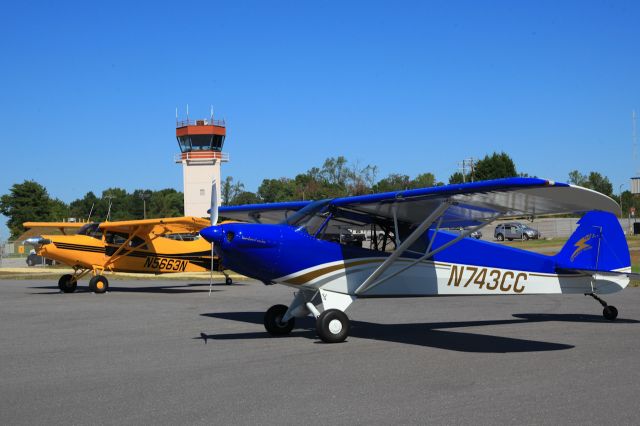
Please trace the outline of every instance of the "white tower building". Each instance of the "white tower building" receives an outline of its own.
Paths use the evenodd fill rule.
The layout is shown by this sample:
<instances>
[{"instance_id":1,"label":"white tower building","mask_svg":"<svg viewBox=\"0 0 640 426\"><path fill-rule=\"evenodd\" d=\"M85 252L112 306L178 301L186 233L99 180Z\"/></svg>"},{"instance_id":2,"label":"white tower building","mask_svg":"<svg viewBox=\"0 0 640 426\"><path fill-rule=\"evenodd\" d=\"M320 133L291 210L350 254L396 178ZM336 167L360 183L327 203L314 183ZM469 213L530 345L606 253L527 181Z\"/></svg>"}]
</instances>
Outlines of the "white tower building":
<instances>
[{"instance_id":1,"label":"white tower building","mask_svg":"<svg viewBox=\"0 0 640 426\"><path fill-rule=\"evenodd\" d=\"M226 133L225 121L211 119L207 120L185 120L176 122L176 136L181 152L175 158L175 163L182 163L183 169L184 216L207 217L210 206L212 182L215 178L218 200L221 200L220 185L221 177L220 164L229 160L228 154L222 152Z\"/></svg>"}]
</instances>

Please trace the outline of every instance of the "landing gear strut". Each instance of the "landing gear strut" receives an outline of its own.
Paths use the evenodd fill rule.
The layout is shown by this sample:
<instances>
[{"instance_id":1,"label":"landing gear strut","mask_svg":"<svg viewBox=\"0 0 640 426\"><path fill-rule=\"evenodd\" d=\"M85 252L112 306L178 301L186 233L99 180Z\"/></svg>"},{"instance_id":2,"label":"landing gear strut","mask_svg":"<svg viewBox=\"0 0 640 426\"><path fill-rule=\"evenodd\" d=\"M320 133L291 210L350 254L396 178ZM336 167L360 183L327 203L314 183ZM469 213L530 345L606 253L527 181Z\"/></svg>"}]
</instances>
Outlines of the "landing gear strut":
<instances>
[{"instance_id":1,"label":"landing gear strut","mask_svg":"<svg viewBox=\"0 0 640 426\"><path fill-rule=\"evenodd\" d=\"M611 305L609 305L602 299L595 294L596 293L590 292L592 293L585 293L586 296L590 296L600 303L603 307L603 317L608 320L613 321L617 318L618 314L617 308Z\"/></svg>"},{"instance_id":2,"label":"landing gear strut","mask_svg":"<svg viewBox=\"0 0 640 426\"><path fill-rule=\"evenodd\" d=\"M232 279L225 271L221 271L222 273L225 277L225 284L227 285L231 285L233 284L233 280Z\"/></svg>"}]
</instances>

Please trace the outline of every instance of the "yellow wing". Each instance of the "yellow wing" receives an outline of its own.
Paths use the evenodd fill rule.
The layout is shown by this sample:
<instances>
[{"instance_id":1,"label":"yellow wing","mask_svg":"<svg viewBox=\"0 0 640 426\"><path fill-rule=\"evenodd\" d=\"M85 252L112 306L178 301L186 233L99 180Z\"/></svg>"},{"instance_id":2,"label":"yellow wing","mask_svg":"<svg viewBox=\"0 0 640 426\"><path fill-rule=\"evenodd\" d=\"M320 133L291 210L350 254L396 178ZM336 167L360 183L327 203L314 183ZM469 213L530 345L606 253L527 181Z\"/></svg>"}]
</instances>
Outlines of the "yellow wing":
<instances>
[{"instance_id":1,"label":"yellow wing","mask_svg":"<svg viewBox=\"0 0 640 426\"><path fill-rule=\"evenodd\" d=\"M78 229L87 224L83 222L24 222L23 227L27 229L36 228L52 228L59 229L74 228L78 228Z\"/></svg>"},{"instance_id":2,"label":"yellow wing","mask_svg":"<svg viewBox=\"0 0 640 426\"><path fill-rule=\"evenodd\" d=\"M23 225L25 232L16 239L20 241L45 233L50 234L72 235L77 233L80 228L87 224L86 222L24 222Z\"/></svg>"},{"instance_id":3,"label":"yellow wing","mask_svg":"<svg viewBox=\"0 0 640 426\"><path fill-rule=\"evenodd\" d=\"M202 229L210 225L209 220L195 217L178 217L176 218L165 218L137 220L110 222L104 222L100 223L99 228L114 232L120 232L129 234L136 233L137 235L148 234L163 235L168 234L191 233L199 232Z\"/></svg>"}]
</instances>

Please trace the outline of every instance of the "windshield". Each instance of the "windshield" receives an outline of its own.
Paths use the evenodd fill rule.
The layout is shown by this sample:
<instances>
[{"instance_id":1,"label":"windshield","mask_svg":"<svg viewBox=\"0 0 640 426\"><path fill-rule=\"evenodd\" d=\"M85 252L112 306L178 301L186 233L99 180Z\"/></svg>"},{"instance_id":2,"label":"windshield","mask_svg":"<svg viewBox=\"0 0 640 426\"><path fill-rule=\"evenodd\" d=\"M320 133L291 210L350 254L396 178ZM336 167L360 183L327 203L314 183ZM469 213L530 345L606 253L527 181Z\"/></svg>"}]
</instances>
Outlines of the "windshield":
<instances>
[{"instance_id":1,"label":"windshield","mask_svg":"<svg viewBox=\"0 0 640 426\"><path fill-rule=\"evenodd\" d=\"M331 199L326 199L313 202L286 219L281 223L298 228L304 228L309 235L314 235L317 230L325 221L327 213L326 208L331 201Z\"/></svg>"},{"instance_id":2,"label":"windshield","mask_svg":"<svg viewBox=\"0 0 640 426\"><path fill-rule=\"evenodd\" d=\"M99 228L99 223L91 223L85 225L81 227L77 233L77 235L84 235L99 239L101 239L102 235L102 231Z\"/></svg>"}]
</instances>

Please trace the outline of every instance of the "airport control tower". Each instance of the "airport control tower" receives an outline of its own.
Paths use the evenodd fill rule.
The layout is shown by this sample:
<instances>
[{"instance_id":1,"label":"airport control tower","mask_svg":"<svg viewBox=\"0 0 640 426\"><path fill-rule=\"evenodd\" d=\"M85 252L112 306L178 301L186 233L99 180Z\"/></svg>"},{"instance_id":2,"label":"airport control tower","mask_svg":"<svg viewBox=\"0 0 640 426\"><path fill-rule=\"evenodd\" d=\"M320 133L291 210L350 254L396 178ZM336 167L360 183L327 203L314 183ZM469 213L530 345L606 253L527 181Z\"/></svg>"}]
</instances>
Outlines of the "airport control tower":
<instances>
[{"instance_id":1,"label":"airport control tower","mask_svg":"<svg viewBox=\"0 0 640 426\"><path fill-rule=\"evenodd\" d=\"M183 164L184 204L184 212L185 216L207 217L211 202L211 194L212 180L216 180L217 185L218 200L221 200L220 195L221 163L229 160L228 154L222 152L226 133L225 123L221 120L213 120L213 114L210 119L176 121L176 136L181 152L175 158L175 162Z\"/></svg>"}]
</instances>

